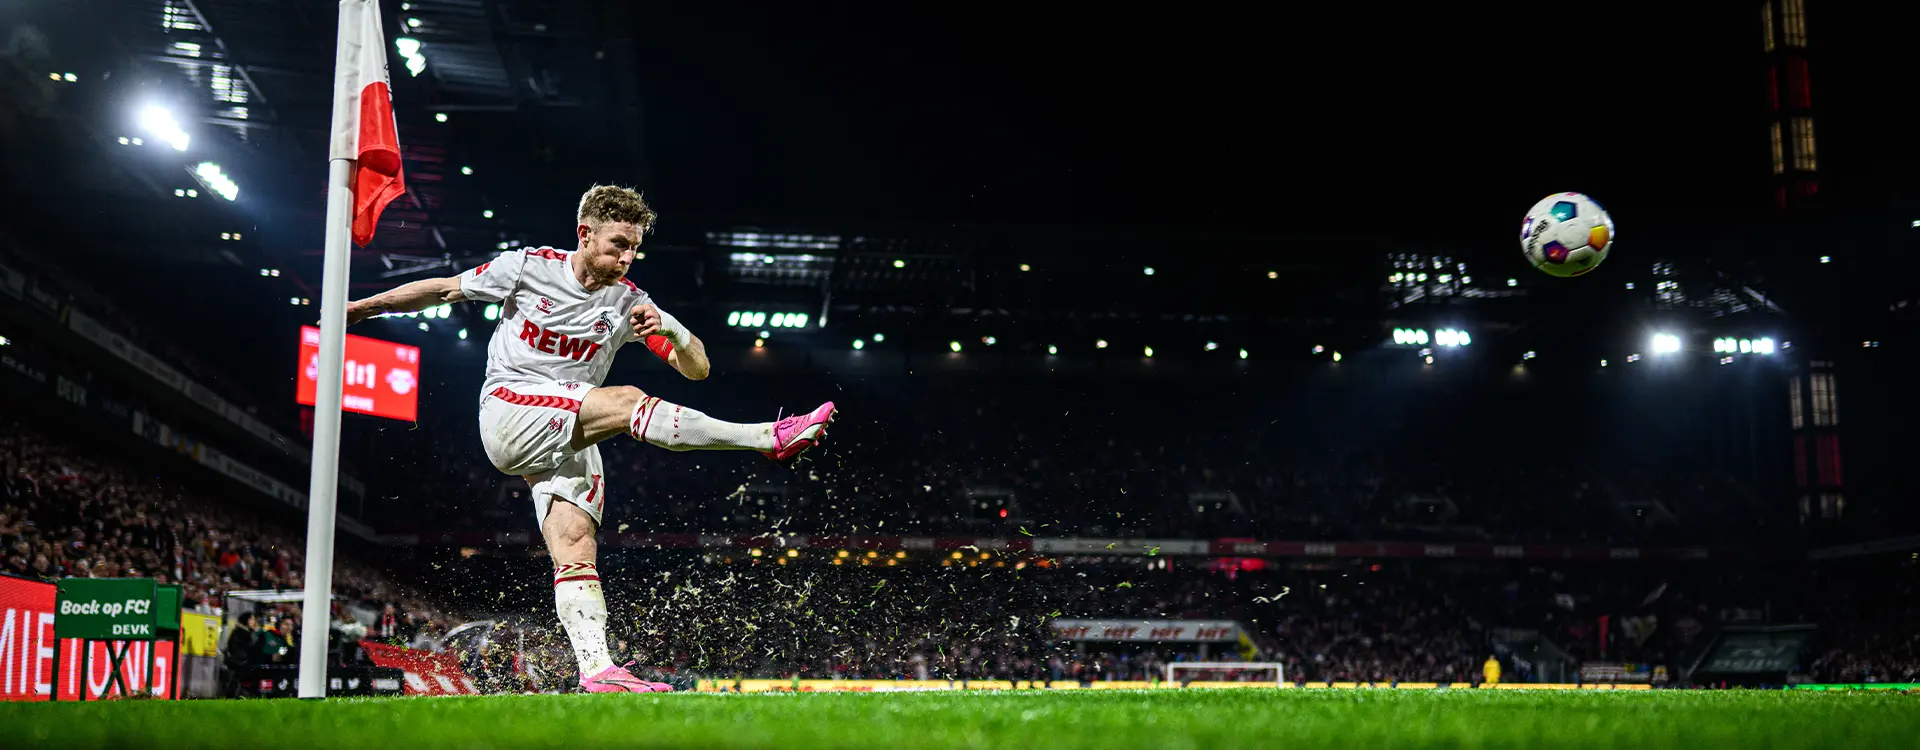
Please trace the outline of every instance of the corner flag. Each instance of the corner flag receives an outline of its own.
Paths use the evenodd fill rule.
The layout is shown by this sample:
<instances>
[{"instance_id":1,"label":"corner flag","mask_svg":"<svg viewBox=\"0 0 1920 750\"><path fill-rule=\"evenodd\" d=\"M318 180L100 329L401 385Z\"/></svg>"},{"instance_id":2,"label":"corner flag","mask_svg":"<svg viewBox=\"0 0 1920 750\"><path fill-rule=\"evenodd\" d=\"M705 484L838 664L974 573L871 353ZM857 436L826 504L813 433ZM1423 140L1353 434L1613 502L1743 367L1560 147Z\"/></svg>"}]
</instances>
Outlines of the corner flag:
<instances>
[{"instance_id":1,"label":"corner flag","mask_svg":"<svg viewBox=\"0 0 1920 750\"><path fill-rule=\"evenodd\" d=\"M363 247L372 239L380 215L386 205L406 191L390 91L385 46L378 0L341 0L333 111L329 159L353 159L357 165L353 174L352 240Z\"/></svg>"}]
</instances>

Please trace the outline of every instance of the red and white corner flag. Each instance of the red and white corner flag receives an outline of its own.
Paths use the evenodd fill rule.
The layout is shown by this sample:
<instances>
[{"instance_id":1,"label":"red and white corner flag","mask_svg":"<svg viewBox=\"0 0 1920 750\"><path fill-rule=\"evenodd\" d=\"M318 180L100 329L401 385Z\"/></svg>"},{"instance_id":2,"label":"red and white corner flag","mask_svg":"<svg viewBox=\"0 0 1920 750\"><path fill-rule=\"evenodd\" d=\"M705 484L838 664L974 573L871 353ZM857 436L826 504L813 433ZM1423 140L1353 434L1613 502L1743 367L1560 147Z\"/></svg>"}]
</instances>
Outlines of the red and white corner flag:
<instances>
[{"instance_id":1,"label":"red and white corner flag","mask_svg":"<svg viewBox=\"0 0 1920 750\"><path fill-rule=\"evenodd\" d=\"M371 240L384 207L406 191L390 91L385 46L378 0L340 0L340 26L329 158L356 160L352 185L353 196L351 236L355 244L364 246Z\"/></svg>"}]
</instances>

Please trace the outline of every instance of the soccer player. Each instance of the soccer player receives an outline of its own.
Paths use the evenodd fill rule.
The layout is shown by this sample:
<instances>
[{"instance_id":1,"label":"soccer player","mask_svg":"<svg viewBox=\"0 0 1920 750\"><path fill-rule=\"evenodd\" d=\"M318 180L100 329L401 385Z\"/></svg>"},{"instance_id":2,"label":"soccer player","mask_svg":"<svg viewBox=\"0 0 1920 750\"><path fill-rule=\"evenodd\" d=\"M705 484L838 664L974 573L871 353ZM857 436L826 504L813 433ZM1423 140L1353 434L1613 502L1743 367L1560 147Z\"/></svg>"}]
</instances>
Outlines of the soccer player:
<instances>
[{"instance_id":1,"label":"soccer player","mask_svg":"<svg viewBox=\"0 0 1920 750\"><path fill-rule=\"evenodd\" d=\"M607 496L598 442L620 434L670 450L752 450L789 465L823 437L836 412L833 402L777 422L744 424L721 421L696 410L651 397L636 387L601 385L620 346L639 341L687 379L704 380L711 369L702 341L625 277L645 233L651 232L656 216L636 191L597 184L583 195L577 213L577 246L570 252L547 247L510 250L458 276L420 280L350 304L346 315L349 326L377 315L418 311L444 303L474 300L502 303L500 322L489 343L487 371L478 407L483 447L496 469L530 483L535 515L553 561L556 610L578 659L583 688L588 692L664 692L670 686L638 679L611 661L606 638L607 609L597 573L595 532L601 523Z\"/></svg>"}]
</instances>

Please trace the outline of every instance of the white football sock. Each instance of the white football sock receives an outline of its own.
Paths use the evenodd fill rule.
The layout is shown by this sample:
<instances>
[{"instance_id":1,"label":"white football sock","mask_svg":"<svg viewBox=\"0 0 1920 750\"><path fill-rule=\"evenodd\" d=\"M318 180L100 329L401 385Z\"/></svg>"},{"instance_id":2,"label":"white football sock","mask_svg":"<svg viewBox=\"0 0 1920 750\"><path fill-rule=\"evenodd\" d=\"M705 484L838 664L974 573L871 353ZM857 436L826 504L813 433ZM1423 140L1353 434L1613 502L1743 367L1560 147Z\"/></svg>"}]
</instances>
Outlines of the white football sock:
<instances>
[{"instance_id":1,"label":"white football sock","mask_svg":"<svg viewBox=\"0 0 1920 750\"><path fill-rule=\"evenodd\" d=\"M741 424L718 420L696 410L647 396L637 404L630 419L630 434L638 440L674 451L705 450L751 450L764 452L775 450L774 423Z\"/></svg>"},{"instance_id":2,"label":"white football sock","mask_svg":"<svg viewBox=\"0 0 1920 750\"><path fill-rule=\"evenodd\" d=\"M582 562L556 567L554 582L556 611L576 654L582 680L613 666L606 642L607 609L595 564Z\"/></svg>"}]
</instances>

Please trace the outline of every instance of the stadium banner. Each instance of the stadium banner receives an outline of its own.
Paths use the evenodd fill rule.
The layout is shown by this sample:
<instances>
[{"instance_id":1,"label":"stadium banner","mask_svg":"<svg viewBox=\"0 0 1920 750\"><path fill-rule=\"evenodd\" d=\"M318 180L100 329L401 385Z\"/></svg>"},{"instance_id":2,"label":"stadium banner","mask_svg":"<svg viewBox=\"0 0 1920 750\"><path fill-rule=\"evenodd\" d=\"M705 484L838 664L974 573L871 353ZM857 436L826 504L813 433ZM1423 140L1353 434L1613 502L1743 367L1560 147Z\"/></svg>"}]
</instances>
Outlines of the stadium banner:
<instances>
[{"instance_id":1,"label":"stadium banner","mask_svg":"<svg viewBox=\"0 0 1920 750\"><path fill-rule=\"evenodd\" d=\"M65 578L56 583L56 607L55 634L57 638L152 640L158 636L158 588L153 578Z\"/></svg>"},{"instance_id":2,"label":"stadium banner","mask_svg":"<svg viewBox=\"0 0 1920 750\"><path fill-rule=\"evenodd\" d=\"M1288 683L1195 681L1184 684L1164 681L1096 681L1085 683L1070 681L983 680L979 681L919 680L838 680L790 679L744 679L730 680L702 679L695 685L694 692L918 692L974 690L1099 690L1289 689L1382 690L1460 690L1483 689L1519 690L1648 690L1650 686L1631 684L1576 685L1572 684L1521 683L1480 686L1469 683L1360 683L1353 682Z\"/></svg>"},{"instance_id":3,"label":"stadium banner","mask_svg":"<svg viewBox=\"0 0 1920 750\"><path fill-rule=\"evenodd\" d=\"M604 534L601 545L645 549L809 549L878 551L999 553L1021 557L1070 555L1155 556L1259 558L1435 558L1621 561L1741 560L1746 554L1735 550L1698 548L1635 548L1592 546L1453 544L1414 542L1264 542L1241 540L1171 540L1084 538L884 537L872 536L732 535L620 533ZM537 535L518 532L451 532L393 539L398 544L481 546L524 546L539 543Z\"/></svg>"},{"instance_id":4,"label":"stadium banner","mask_svg":"<svg viewBox=\"0 0 1920 750\"><path fill-rule=\"evenodd\" d=\"M1238 643L1240 632L1238 623L1228 620L1118 620L1056 619L1050 623L1056 636L1062 640L1079 641L1164 642Z\"/></svg>"},{"instance_id":5,"label":"stadium banner","mask_svg":"<svg viewBox=\"0 0 1920 750\"><path fill-rule=\"evenodd\" d=\"M0 700L23 701L48 701L57 676L60 701L77 700L80 696L82 656L80 639L55 639L57 592L55 584L0 575ZM134 690L151 690L156 698L173 698L175 660L171 641L136 641L124 644L129 651L122 664L121 679ZM106 689L113 674L107 646L124 642L94 641L89 644L85 678L89 697L96 697ZM151 682L147 673L148 658L151 653L154 665ZM54 674L55 648L59 649L59 675Z\"/></svg>"},{"instance_id":6,"label":"stadium banner","mask_svg":"<svg viewBox=\"0 0 1920 750\"><path fill-rule=\"evenodd\" d=\"M1846 684L1807 684L1789 685L1789 689L1822 691L1831 690L1896 690L1907 691L1920 690L1920 683L1850 683Z\"/></svg>"},{"instance_id":7,"label":"stadium banner","mask_svg":"<svg viewBox=\"0 0 1920 750\"><path fill-rule=\"evenodd\" d=\"M180 613L180 635L182 656L218 657L221 626L219 616L187 611Z\"/></svg>"},{"instance_id":8,"label":"stadium banner","mask_svg":"<svg viewBox=\"0 0 1920 750\"><path fill-rule=\"evenodd\" d=\"M305 463L311 463L311 453L287 436L268 426L214 391L199 384L89 316L77 310L70 311L68 325L75 333L107 350L157 381L183 394L186 399L202 406L284 453ZM340 479L342 489L351 491L357 496L364 496L364 484L343 474Z\"/></svg>"},{"instance_id":9,"label":"stadium banner","mask_svg":"<svg viewBox=\"0 0 1920 750\"><path fill-rule=\"evenodd\" d=\"M1583 662L1580 667L1580 678L1582 683L1642 683L1651 684L1669 682L1668 671L1665 666L1640 663L1599 662Z\"/></svg>"},{"instance_id":10,"label":"stadium banner","mask_svg":"<svg viewBox=\"0 0 1920 750\"><path fill-rule=\"evenodd\" d=\"M406 695L479 695L479 689L452 655L422 651L362 640L361 645L374 665L402 670Z\"/></svg>"},{"instance_id":11,"label":"stadium banner","mask_svg":"<svg viewBox=\"0 0 1920 750\"><path fill-rule=\"evenodd\" d=\"M348 333L346 337L342 381L342 409L350 412L410 422L418 420L420 348ZM299 350L299 378L296 391L297 404L313 407L316 399L320 338L320 329L305 325L301 330L301 344Z\"/></svg>"},{"instance_id":12,"label":"stadium banner","mask_svg":"<svg viewBox=\"0 0 1920 750\"><path fill-rule=\"evenodd\" d=\"M1783 675L1791 674L1799 664L1801 655L1808 650L1816 630L1813 626L1738 626L1726 628L1692 673L1695 680L1700 675L1726 676Z\"/></svg>"}]
</instances>

